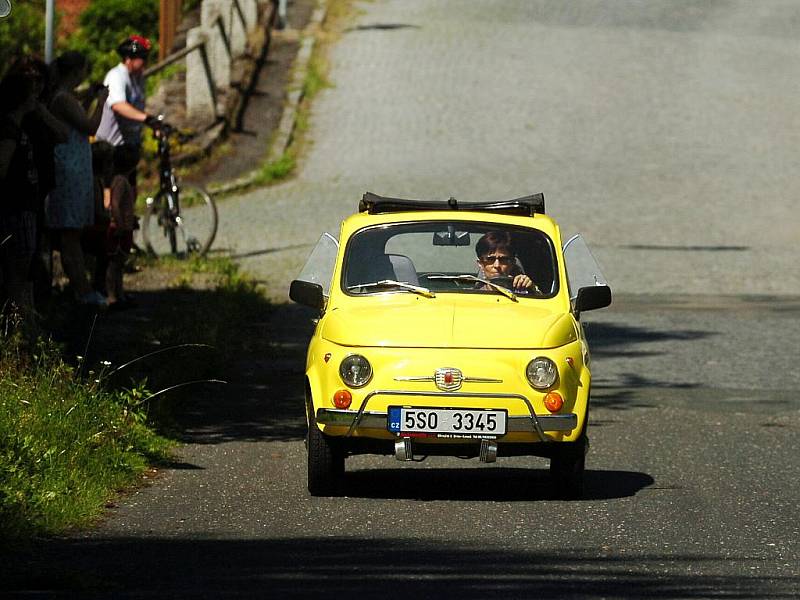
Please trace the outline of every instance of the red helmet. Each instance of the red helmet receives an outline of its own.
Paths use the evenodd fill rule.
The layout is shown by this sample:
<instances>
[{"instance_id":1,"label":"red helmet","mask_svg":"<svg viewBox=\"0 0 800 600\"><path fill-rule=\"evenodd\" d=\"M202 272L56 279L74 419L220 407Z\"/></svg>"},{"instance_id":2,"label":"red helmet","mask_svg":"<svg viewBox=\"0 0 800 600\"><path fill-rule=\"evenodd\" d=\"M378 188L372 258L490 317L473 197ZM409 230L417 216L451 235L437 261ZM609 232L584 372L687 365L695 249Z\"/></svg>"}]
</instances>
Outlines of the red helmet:
<instances>
[{"instance_id":1,"label":"red helmet","mask_svg":"<svg viewBox=\"0 0 800 600\"><path fill-rule=\"evenodd\" d=\"M147 58L151 49L152 45L149 39L138 35L131 35L118 46L117 51L122 58Z\"/></svg>"}]
</instances>

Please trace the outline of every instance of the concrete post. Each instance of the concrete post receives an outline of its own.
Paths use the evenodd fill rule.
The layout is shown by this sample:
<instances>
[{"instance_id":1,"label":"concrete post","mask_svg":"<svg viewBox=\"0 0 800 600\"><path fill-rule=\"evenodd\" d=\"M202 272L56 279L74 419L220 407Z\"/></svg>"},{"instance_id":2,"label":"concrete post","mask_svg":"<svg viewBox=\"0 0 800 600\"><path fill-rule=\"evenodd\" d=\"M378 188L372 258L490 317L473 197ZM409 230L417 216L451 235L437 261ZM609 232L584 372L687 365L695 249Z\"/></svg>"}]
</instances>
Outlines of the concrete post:
<instances>
[{"instance_id":1,"label":"concrete post","mask_svg":"<svg viewBox=\"0 0 800 600\"><path fill-rule=\"evenodd\" d=\"M216 112L215 99L209 87L202 55L199 50L189 53L186 57L186 106L187 116L191 119L196 119L209 122L216 120ZM199 42L207 42L209 36L202 27L197 27L187 31L187 47Z\"/></svg>"},{"instance_id":2,"label":"concrete post","mask_svg":"<svg viewBox=\"0 0 800 600\"><path fill-rule=\"evenodd\" d=\"M246 32L242 25L240 17L232 1L233 0L203 0L201 8L201 24L207 28L211 28L218 15L222 17L226 34L229 41L232 55L234 58L241 55L244 51L246 43Z\"/></svg>"},{"instance_id":3,"label":"concrete post","mask_svg":"<svg viewBox=\"0 0 800 600\"><path fill-rule=\"evenodd\" d=\"M241 17L233 0L221 0L223 3L223 8L226 14L226 22L228 26L229 35L231 43L231 48L233 57L241 56L245 52L247 43L247 31L242 22ZM241 8L241 1L238 6Z\"/></svg>"},{"instance_id":4,"label":"concrete post","mask_svg":"<svg viewBox=\"0 0 800 600\"><path fill-rule=\"evenodd\" d=\"M208 51L209 59L217 88L226 89L230 87L230 72L231 68L230 43L227 33L229 29L226 19L223 0L204 0L201 7L201 26L207 31L209 40Z\"/></svg>"},{"instance_id":5,"label":"concrete post","mask_svg":"<svg viewBox=\"0 0 800 600\"><path fill-rule=\"evenodd\" d=\"M258 5L257 0L239 0L240 5L244 14L247 24L247 30L251 31L258 25Z\"/></svg>"}]
</instances>

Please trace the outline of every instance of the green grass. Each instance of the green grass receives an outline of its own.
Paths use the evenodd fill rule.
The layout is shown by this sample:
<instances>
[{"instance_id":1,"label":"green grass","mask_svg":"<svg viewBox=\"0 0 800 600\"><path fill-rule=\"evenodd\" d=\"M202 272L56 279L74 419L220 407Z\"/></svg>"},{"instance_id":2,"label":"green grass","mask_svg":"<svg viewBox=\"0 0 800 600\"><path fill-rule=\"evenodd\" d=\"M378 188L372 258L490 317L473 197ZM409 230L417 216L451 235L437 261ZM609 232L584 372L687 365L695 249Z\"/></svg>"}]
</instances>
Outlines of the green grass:
<instances>
[{"instance_id":1,"label":"green grass","mask_svg":"<svg viewBox=\"0 0 800 600\"><path fill-rule=\"evenodd\" d=\"M15 327L0 326L0 537L23 538L87 527L102 514L106 503L122 491L137 485L148 466L167 460L175 443L167 437L180 431L175 412L195 402L199 388L195 384L151 397L151 393L190 381L224 379L234 363L246 355L265 355L270 341L263 335L252 335L254 323L265 322L272 308L253 282L229 257L195 258L187 260L169 259L142 261L143 268L169 284L153 292L157 300L147 308L147 318L129 321L124 344L107 345L100 330L114 339L121 331L98 326L88 345L85 341L92 324L78 327L76 348L88 346L89 354L98 358L65 360L63 348L46 340L48 336L10 333ZM72 322L68 305L52 305L55 316L48 325L55 330ZM139 357L136 363L115 373L114 367ZM150 353L163 348L166 352L153 357Z\"/></svg>"},{"instance_id":2,"label":"green grass","mask_svg":"<svg viewBox=\"0 0 800 600\"><path fill-rule=\"evenodd\" d=\"M294 157L289 153L285 153L277 161L263 165L260 169L258 174L253 183L258 186L267 185L286 178L292 173L296 165Z\"/></svg>"},{"instance_id":3,"label":"green grass","mask_svg":"<svg viewBox=\"0 0 800 600\"><path fill-rule=\"evenodd\" d=\"M309 61L306 75L304 80L303 89L303 93L304 99L311 100L323 89L331 87L331 84L327 77L328 67L320 52L315 52Z\"/></svg>"},{"instance_id":4,"label":"green grass","mask_svg":"<svg viewBox=\"0 0 800 600\"><path fill-rule=\"evenodd\" d=\"M117 490L133 485L149 463L167 458L171 443L147 427L147 391L142 385L129 389L105 389L103 372L81 375L80 365L72 367L63 361L58 347L42 339L28 344L20 334L2 334L0 353L0 535L13 537L56 532L88 524L102 512L104 504Z\"/></svg>"}]
</instances>

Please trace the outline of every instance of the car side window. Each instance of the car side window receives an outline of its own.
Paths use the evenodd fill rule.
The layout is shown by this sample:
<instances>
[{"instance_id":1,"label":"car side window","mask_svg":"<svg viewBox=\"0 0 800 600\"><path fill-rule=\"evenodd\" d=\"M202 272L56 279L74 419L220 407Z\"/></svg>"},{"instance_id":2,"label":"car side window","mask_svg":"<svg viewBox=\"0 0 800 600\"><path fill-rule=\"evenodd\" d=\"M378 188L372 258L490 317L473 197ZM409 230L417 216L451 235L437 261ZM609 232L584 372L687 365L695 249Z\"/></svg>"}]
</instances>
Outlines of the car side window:
<instances>
[{"instance_id":1,"label":"car side window","mask_svg":"<svg viewBox=\"0 0 800 600\"><path fill-rule=\"evenodd\" d=\"M564 244L563 251L568 280L570 299L574 300L577 296L578 290L583 287L590 287L603 285L607 287L608 283L590 249L580 233L572 237Z\"/></svg>"},{"instance_id":2,"label":"car side window","mask_svg":"<svg viewBox=\"0 0 800 600\"><path fill-rule=\"evenodd\" d=\"M329 233L323 233L313 249L300 273L296 278L297 280L309 283L319 284L323 289L323 294L326 298L330 296L330 287L339 247L339 243L335 237Z\"/></svg>"}]
</instances>

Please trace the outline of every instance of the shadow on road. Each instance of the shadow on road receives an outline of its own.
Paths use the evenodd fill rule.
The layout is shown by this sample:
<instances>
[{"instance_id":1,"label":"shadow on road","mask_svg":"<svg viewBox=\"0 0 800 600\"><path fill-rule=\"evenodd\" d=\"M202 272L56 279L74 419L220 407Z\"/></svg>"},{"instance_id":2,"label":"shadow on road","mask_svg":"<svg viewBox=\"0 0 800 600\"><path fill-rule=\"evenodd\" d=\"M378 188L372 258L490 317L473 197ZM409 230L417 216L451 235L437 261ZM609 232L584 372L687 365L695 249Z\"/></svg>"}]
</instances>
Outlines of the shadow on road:
<instances>
[{"instance_id":1,"label":"shadow on road","mask_svg":"<svg viewBox=\"0 0 800 600\"><path fill-rule=\"evenodd\" d=\"M499 502L548 500L552 498L553 489L547 469L506 468L500 467L472 468L466 467L462 469L445 468L375 469L347 472L343 492L347 497L450 501L494 501ZM654 483L654 479L647 474L635 472L586 470L584 500L603 500L629 497Z\"/></svg>"},{"instance_id":2,"label":"shadow on road","mask_svg":"<svg viewBox=\"0 0 800 600\"><path fill-rule=\"evenodd\" d=\"M691 343L714 336L716 332L693 330L659 330L616 323L592 322L584 325L593 359L614 358L637 359L647 357L662 357L666 360L671 352L676 352L680 350L676 343ZM611 381L600 376L594 376L592 384L592 405L617 410L625 410L649 407L653 405L646 391L654 389L665 390L693 390L698 388L698 384L667 379L659 380L644 376L638 372L616 373ZM657 349L651 349L653 344L658 344Z\"/></svg>"},{"instance_id":3,"label":"shadow on road","mask_svg":"<svg viewBox=\"0 0 800 600\"><path fill-rule=\"evenodd\" d=\"M367 24L345 29L345 33L368 31L392 31L406 29L420 29L420 26L411 24L399 23L377 23L375 24Z\"/></svg>"},{"instance_id":4,"label":"shadow on road","mask_svg":"<svg viewBox=\"0 0 800 600\"><path fill-rule=\"evenodd\" d=\"M131 538L75 540L57 540L12 555L0 567L0 589L28 596L34 592L43 597L119 598L166 597L218 598L223 597L323 597L398 598L431 597L578 598L786 598L795 593L800 583L797 577L755 575L746 568L747 557L712 555L615 553L612 548L570 549L542 540L531 540L534 551L509 551L500 546L502 540L484 540L451 545L435 539L402 540L402 532L382 532L383 537L321 538L254 540Z\"/></svg>"},{"instance_id":5,"label":"shadow on road","mask_svg":"<svg viewBox=\"0 0 800 600\"><path fill-rule=\"evenodd\" d=\"M665 354L664 350L654 350L642 349L640 345L664 342L690 342L705 339L717 334L708 331L686 330L658 330L615 323L594 322L583 324L593 357L597 358L605 356L622 357L631 357L656 356Z\"/></svg>"},{"instance_id":6,"label":"shadow on road","mask_svg":"<svg viewBox=\"0 0 800 600\"><path fill-rule=\"evenodd\" d=\"M258 256L262 256L274 253L313 247L313 244L298 244L294 245L267 248L263 249L240 253L231 254L229 258L236 260Z\"/></svg>"},{"instance_id":7,"label":"shadow on road","mask_svg":"<svg viewBox=\"0 0 800 600\"><path fill-rule=\"evenodd\" d=\"M218 394L193 397L192 402L184 402L180 409L178 419L182 428L181 440L188 443L214 444L232 441L291 441L304 439L306 431L303 384L306 347L313 332L312 311L291 303L272 306L268 320L261 331L254 327L252 331L243 331L242 335L264 335L262 339L252 346L252 352L243 352L232 360L228 376L230 383Z\"/></svg>"}]
</instances>

